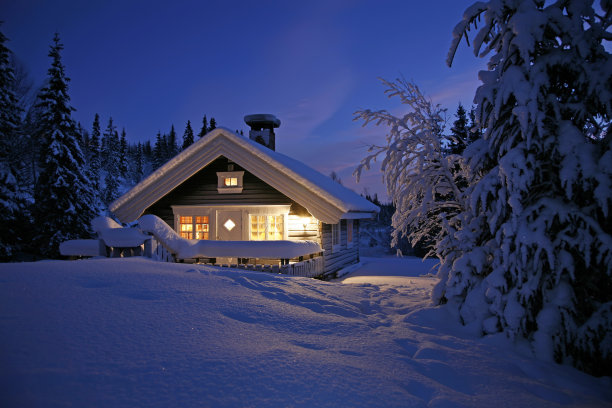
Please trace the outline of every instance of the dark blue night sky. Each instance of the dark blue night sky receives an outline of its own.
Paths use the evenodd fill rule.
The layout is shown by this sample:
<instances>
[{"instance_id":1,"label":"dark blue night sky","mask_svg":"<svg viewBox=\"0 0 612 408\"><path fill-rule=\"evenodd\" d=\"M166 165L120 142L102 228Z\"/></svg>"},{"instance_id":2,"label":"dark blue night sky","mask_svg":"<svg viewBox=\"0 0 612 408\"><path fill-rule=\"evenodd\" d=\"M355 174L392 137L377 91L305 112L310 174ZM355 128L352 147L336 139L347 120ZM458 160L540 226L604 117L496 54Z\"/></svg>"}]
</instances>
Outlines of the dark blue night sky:
<instances>
[{"instance_id":1,"label":"dark blue night sky","mask_svg":"<svg viewBox=\"0 0 612 408\"><path fill-rule=\"evenodd\" d=\"M103 126L111 115L119 127L125 127L129 138L134 141L154 140L157 131L168 132L173 123L180 138L188 119L198 132L203 114L214 116L220 127L248 130L242 119L245 114L265 112L277 115L283 123L277 133L277 150L303 161L326 174L336 170L345 184L361 193L366 185L369 192L383 192L379 174L373 172L357 186L351 178L352 170L365 154L365 145L384 139L384 129L362 128L360 123L352 121L354 111L361 108L388 109L399 114L401 108L397 101L387 100L377 77L393 79L400 75L413 80L436 102L448 107L451 121L459 101L470 106L477 84L477 70L484 68L484 61L476 58L464 46L451 69L444 64L454 27L471 1L460 0L428 1L198 1L61 1L7 0L0 5L2 30L9 39L8 46L26 66L37 85L43 81L50 62L47 53L54 32L58 31L65 46L63 58L70 81L70 91L76 119L88 130L96 112L100 114Z\"/></svg>"}]
</instances>

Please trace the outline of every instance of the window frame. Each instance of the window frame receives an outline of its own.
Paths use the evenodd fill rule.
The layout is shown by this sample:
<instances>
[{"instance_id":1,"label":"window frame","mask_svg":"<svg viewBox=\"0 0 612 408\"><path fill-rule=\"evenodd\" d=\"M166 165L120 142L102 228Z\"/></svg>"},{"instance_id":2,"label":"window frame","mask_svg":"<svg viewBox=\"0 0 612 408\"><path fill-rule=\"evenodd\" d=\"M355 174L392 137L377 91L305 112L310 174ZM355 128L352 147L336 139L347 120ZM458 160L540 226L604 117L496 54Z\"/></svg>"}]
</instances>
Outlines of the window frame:
<instances>
[{"instance_id":1,"label":"window frame","mask_svg":"<svg viewBox=\"0 0 612 408\"><path fill-rule=\"evenodd\" d=\"M210 217L207 215L178 215L178 235L185 239L200 240L210 240L210 228L211 230ZM206 230L198 231L198 225L206 225ZM200 231L206 238L197 238L197 235ZM197 222L199 217L201 219L206 218L206 222ZM184 218L186 221L187 217L191 219L189 223L188 222L183 222ZM191 228L183 230L183 226L191 226ZM192 237L186 237L182 234L188 234Z\"/></svg>"},{"instance_id":2,"label":"window frame","mask_svg":"<svg viewBox=\"0 0 612 408\"><path fill-rule=\"evenodd\" d=\"M242 193L243 189L243 181L244 171L228 171L224 172L217 172L218 181L217 190L219 194L237 194ZM236 179L236 185L231 185L226 185L226 179Z\"/></svg>"},{"instance_id":3,"label":"window frame","mask_svg":"<svg viewBox=\"0 0 612 408\"><path fill-rule=\"evenodd\" d=\"M330 224L331 226L331 237L332 251L336 251L341 250L342 246L341 233L341 221L337 222L339 223L334 224Z\"/></svg>"},{"instance_id":4,"label":"window frame","mask_svg":"<svg viewBox=\"0 0 612 408\"><path fill-rule=\"evenodd\" d=\"M286 214L260 214L248 213L248 224L249 228L248 233L249 241L259 241L282 240L286 240L287 220ZM264 239L253 239L253 224L252 217L264 217ZM277 222L276 217L280 217L282 221L281 238L279 239L270 239L270 217L275 217L275 223Z\"/></svg>"}]
</instances>

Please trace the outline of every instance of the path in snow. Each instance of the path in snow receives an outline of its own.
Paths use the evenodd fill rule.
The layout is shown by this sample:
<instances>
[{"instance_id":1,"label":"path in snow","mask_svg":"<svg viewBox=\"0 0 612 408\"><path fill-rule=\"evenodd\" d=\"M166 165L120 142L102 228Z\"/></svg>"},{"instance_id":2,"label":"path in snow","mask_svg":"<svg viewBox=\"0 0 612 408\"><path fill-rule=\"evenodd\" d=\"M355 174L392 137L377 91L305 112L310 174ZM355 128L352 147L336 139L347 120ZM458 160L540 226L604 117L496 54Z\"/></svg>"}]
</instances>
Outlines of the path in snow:
<instances>
[{"instance_id":1,"label":"path in snow","mask_svg":"<svg viewBox=\"0 0 612 408\"><path fill-rule=\"evenodd\" d=\"M65 262L55 261L0 265L0 402L7 407L50 406L125 407L140 406L283 407L287 406L400 407L599 407L608 405L612 398L610 378L596 379L570 368L533 360L527 353L521 354L500 335L480 340L458 325L445 308L431 307L428 293L436 278L419 276L428 271L413 259L364 259L363 266L344 279L345 284L254 272L225 270L196 265L165 264L138 258ZM402 278L400 270L412 276ZM396 276L390 280L380 276Z\"/></svg>"}]
</instances>

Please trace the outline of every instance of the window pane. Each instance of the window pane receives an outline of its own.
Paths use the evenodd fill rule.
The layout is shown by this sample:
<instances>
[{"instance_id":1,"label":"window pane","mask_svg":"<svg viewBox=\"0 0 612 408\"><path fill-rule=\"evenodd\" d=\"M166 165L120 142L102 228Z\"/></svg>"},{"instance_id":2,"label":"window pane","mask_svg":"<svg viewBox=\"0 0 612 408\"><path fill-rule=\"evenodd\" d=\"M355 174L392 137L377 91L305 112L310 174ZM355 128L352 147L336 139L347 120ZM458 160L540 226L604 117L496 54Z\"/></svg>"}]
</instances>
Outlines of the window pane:
<instances>
[{"instance_id":1,"label":"window pane","mask_svg":"<svg viewBox=\"0 0 612 408\"><path fill-rule=\"evenodd\" d=\"M250 214L251 235L250 240L265 240L265 216L251 215Z\"/></svg>"},{"instance_id":2,"label":"window pane","mask_svg":"<svg viewBox=\"0 0 612 408\"><path fill-rule=\"evenodd\" d=\"M283 240L283 232L284 228L283 219L283 215L278 216L268 216L268 227L269 225L268 234L268 240Z\"/></svg>"},{"instance_id":3,"label":"window pane","mask_svg":"<svg viewBox=\"0 0 612 408\"><path fill-rule=\"evenodd\" d=\"M236 186L238 185L237 181L237 177L225 177L224 180L224 185L229 187L230 186Z\"/></svg>"},{"instance_id":4,"label":"window pane","mask_svg":"<svg viewBox=\"0 0 612 408\"><path fill-rule=\"evenodd\" d=\"M208 222L209 220L208 216L198 216L196 217L195 218L195 229L196 233L195 238L198 239L202 240L204 239L208 239L209 226Z\"/></svg>"}]
</instances>

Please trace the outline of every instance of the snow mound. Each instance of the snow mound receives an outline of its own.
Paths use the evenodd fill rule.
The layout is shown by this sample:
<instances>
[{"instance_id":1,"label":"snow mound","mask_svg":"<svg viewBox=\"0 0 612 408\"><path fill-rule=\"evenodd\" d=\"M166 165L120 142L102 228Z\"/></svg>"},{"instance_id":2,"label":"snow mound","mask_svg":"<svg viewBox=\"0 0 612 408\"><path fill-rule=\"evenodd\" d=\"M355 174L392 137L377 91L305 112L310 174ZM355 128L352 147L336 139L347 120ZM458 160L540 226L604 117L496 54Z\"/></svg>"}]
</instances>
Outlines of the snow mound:
<instances>
[{"instance_id":1,"label":"snow mound","mask_svg":"<svg viewBox=\"0 0 612 408\"><path fill-rule=\"evenodd\" d=\"M182 238L162 220L157 216L149 214L139 218L138 225L143 231L153 234L167 248L180 259L207 257L269 258L275 258L288 259L322 252L320 245L313 241L225 241L191 240Z\"/></svg>"},{"instance_id":2,"label":"snow mound","mask_svg":"<svg viewBox=\"0 0 612 408\"><path fill-rule=\"evenodd\" d=\"M61 255L66 256L100 256L99 244L99 240L87 239L80 239L78 240L70 240L62 242L59 247Z\"/></svg>"}]
</instances>

